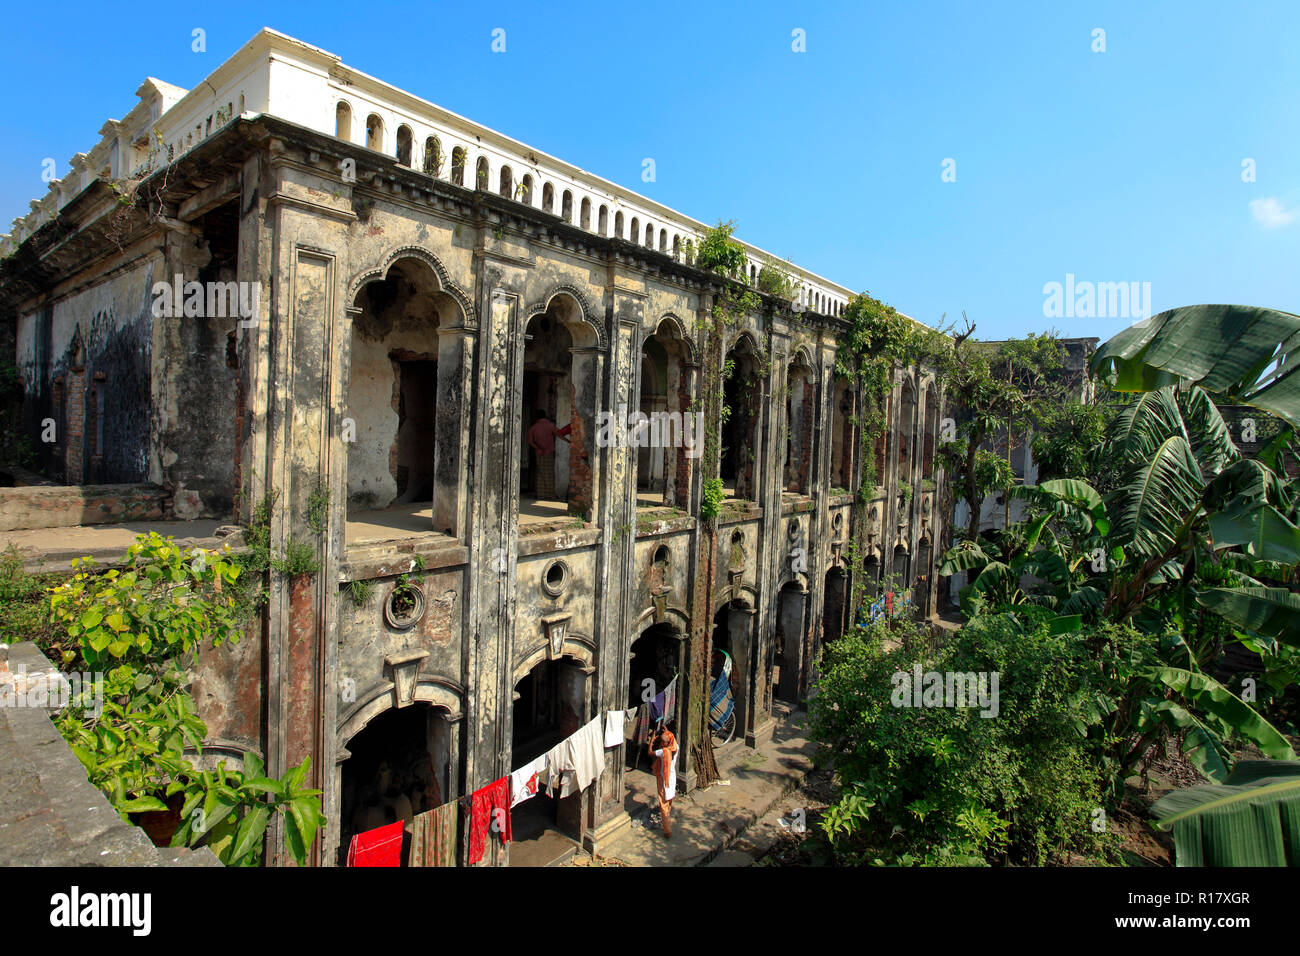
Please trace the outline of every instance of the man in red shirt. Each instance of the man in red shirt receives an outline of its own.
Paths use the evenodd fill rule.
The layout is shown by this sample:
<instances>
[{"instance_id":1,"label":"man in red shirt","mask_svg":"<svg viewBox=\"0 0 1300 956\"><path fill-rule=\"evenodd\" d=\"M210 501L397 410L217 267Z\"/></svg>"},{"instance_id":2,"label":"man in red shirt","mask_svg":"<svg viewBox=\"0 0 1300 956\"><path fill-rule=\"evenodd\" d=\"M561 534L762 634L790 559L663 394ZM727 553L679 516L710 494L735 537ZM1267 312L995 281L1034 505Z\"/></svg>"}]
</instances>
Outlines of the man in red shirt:
<instances>
[{"instance_id":1,"label":"man in red shirt","mask_svg":"<svg viewBox=\"0 0 1300 956\"><path fill-rule=\"evenodd\" d=\"M527 433L527 442L536 454L537 467L535 485L535 495L537 499L554 500L556 496L554 458L556 437L569 441L568 435L571 431L571 424L560 429L548 418L544 410L537 410L535 417L535 421Z\"/></svg>"}]
</instances>

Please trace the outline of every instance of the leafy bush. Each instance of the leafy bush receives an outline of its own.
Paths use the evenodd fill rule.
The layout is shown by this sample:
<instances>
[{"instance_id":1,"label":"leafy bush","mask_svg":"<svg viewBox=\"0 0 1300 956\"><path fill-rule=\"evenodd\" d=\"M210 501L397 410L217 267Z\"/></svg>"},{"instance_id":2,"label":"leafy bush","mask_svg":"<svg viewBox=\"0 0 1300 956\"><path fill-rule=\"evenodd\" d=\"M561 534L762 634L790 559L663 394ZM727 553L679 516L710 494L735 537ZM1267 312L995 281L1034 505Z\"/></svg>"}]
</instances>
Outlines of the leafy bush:
<instances>
[{"instance_id":1,"label":"leafy bush","mask_svg":"<svg viewBox=\"0 0 1300 956\"><path fill-rule=\"evenodd\" d=\"M87 771L89 780L106 793L123 820L133 813L180 812L179 824L171 837L171 846L209 846L226 865L254 865L260 860L263 835L272 813L283 813L290 853L303 864L320 825L319 791L302 788L309 762L289 770L281 781L266 778L258 755L245 754L243 772L197 769L185 754L187 747L199 755L207 732L186 689L186 666L204 642L214 647L238 641L246 618L247 596L237 585L242 570L229 555L180 546L151 532L130 547L123 567L97 572L90 558L74 561L74 576L51 590L48 600L51 618L74 651L65 652L64 663L103 674L102 712L85 696L74 701L55 718L59 729Z\"/></svg>"},{"instance_id":2,"label":"leafy bush","mask_svg":"<svg viewBox=\"0 0 1300 956\"><path fill-rule=\"evenodd\" d=\"M1009 615L978 617L937 648L921 626L894 620L854 629L825 648L818 694L812 705L813 735L834 754L842 793L822 822L841 862L917 864L1042 863L1067 852L1104 853L1111 840L1091 826L1109 793L1097 730L1107 706L1105 678L1093 663L1086 634L1051 635L1049 627ZM997 715L982 717L980 707L895 707L896 673L911 673L918 664L922 671L998 674ZM1120 642L1137 636L1111 629L1106 636Z\"/></svg>"}]
</instances>

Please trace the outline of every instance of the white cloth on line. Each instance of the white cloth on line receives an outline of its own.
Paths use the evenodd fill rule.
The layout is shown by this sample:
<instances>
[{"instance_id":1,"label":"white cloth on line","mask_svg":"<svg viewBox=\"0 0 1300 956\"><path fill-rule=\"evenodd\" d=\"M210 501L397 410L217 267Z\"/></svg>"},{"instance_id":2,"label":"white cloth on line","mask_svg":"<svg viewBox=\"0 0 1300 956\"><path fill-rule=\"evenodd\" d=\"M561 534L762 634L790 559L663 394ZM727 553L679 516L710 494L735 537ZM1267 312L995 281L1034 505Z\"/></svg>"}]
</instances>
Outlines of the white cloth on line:
<instances>
[{"instance_id":1,"label":"white cloth on line","mask_svg":"<svg viewBox=\"0 0 1300 956\"><path fill-rule=\"evenodd\" d=\"M604 717L597 716L569 738L572 743L572 752L577 790L585 790L604 770Z\"/></svg>"},{"instance_id":2,"label":"white cloth on line","mask_svg":"<svg viewBox=\"0 0 1300 956\"><path fill-rule=\"evenodd\" d=\"M606 712L605 719L604 748L617 747L626 741L626 711L620 710Z\"/></svg>"},{"instance_id":3,"label":"white cloth on line","mask_svg":"<svg viewBox=\"0 0 1300 956\"><path fill-rule=\"evenodd\" d=\"M522 767L512 772L510 776L511 808L535 795L544 777L547 766L546 756L541 756Z\"/></svg>"}]
</instances>

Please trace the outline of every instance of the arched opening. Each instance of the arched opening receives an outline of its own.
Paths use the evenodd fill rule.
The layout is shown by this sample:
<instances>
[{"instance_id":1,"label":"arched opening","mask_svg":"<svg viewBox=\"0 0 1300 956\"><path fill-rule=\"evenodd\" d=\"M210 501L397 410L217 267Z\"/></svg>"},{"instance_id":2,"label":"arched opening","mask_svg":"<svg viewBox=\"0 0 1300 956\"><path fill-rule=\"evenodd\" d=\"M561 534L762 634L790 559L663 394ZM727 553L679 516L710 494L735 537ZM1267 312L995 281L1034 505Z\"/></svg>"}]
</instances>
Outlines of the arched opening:
<instances>
[{"instance_id":1,"label":"arched opening","mask_svg":"<svg viewBox=\"0 0 1300 956\"><path fill-rule=\"evenodd\" d=\"M653 224L647 223L645 227L645 234L644 245L650 249L654 249L654 229Z\"/></svg>"},{"instance_id":2,"label":"arched opening","mask_svg":"<svg viewBox=\"0 0 1300 956\"><path fill-rule=\"evenodd\" d=\"M668 244L668 235L666 229L661 228L659 234L659 251L665 253L667 252Z\"/></svg>"},{"instance_id":3,"label":"arched opening","mask_svg":"<svg viewBox=\"0 0 1300 956\"><path fill-rule=\"evenodd\" d=\"M466 149L458 146L453 148L452 153L451 180L455 185L464 187L464 183L466 164Z\"/></svg>"},{"instance_id":4,"label":"arched opening","mask_svg":"<svg viewBox=\"0 0 1300 956\"><path fill-rule=\"evenodd\" d=\"M816 428L816 391L814 373L803 351L796 354L788 373L787 385L784 475L783 486L786 492L802 495L808 494L812 486L813 438Z\"/></svg>"},{"instance_id":5,"label":"arched opening","mask_svg":"<svg viewBox=\"0 0 1300 956\"><path fill-rule=\"evenodd\" d=\"M348 543L391 536L394 530L409 533L458 533L458 505L462 359L455 333L441 334L442 329L460 327L464 317L457 302L443 291L432 268L422 260L408 257L395 261L384 278L367 283L359 290L354 305L360 310L353 320L347 416L353 420L356 439L347 443Z\"/></svg>"},{"instance_id":6,"label":"arched opening","mask_svg":"<svg viewBox=\"0 0 1300 956\"><path fill-rule=\"evenodd\" d=\"M503 197L509 199L513 199L514 187L511 167L507 165L502 165L499 176L499 194Z\"/></svg>"},{"instance_id":7,"label":"arched opening","mask_svg":"<svg viewBox=\"0 0 1300 956\"><path fill-rule=\"evenodd\" d=\"M728 353L726 361L731 370L724 383L724 418L721 428L722 445L719 475L723 481L726 496L734 499L757 500L757 470L754 463L761 458L757 447L759 415L762 404L762 386L758 356L752 339L744 334Z\"/></svg>"},{"instance_id":8,"label":"arched opening","mask_svg":"<svg viewBox=\"0 0 1300 956\"><path fill-rule=\"evenodd\" d=\"M437 178L441 178L443 160L440 141L437 136L428 136L425 142L423 162L423 170L425 174Z\"/></svg>"},{"instance_id":9,"label":"arched opening","mask_svg":"<svg viewBox=\"0 0 1300 956\"><path fill-rule=\"evenodd\" d=\"M938 426L939 404L936 389L932 385L926 388L925 399L925 422L922 455L921 475L923 480L932 480L935 468L935 456Z\"/></svg>"},{"instance_id":10,"label":"arched opening","mask_svg":"<svg viewBox=\"0 0 1300 956\"><path fill-rule=\"evenodd\" d=\"M489 189L489 165L486 156L480 156L476 162L476 173L475 188L481 190L485 190Z\"/></svg>"},{"instance_id":11,"label":"arched opening","mask_svg":"<svg viewBox=\"0 0 1300 956\"><path fill-rule=\"evenodd\" d=\"M671 320L664 320L654 334L643 342L639 411L643 417L634 433L637 444L636 469L637 507L672 505L685 508L688 499L691 462L698 456L703 440L702 415L688 411L690 403L689 374L689 347Z\"/></svg>"},{"instance_id":12,"label":"arched opening","mask_svg":"<svg viewBox=\"0 0 1300 956\"><path fill-rule=\"evenodd\" d=\"M932 572L930 565L931 559L931 546L929 538L922 538L917 544L916 573L913 589L913 602L917 610L918 615L924 618L928 618L931 612L930 601L930 584Z\"/></svg>"},{"instance_id":13,"label":"arched opening","mask_svg":"<svg viewBox=\"0 0 1300 956\"><path fill-rule=\"evenodd\" d=\"M529 174L525 174L522 180L519 201L530 206L533 204L533 177Z\"/></svg>"},{"instance_id":14,"label":"arched opening","mask_svg":"<svg viewBox=\"0 0 1300 956\"><path fill-rule=\"evenodd\" d=\"M680 261L681 255L681 237L678 235L674 235L672 242L672 255L674 259Z\"/></svg>"},{"instance_id":15,"label":"arched opening","mask_svg":"<svg viewBox=\"0 0 1300 956\"><path fill-rule=\"evenodd\" d=\"M336 107L336 137L351 142L352 132L352 111L350 105L345 101L340 100Z\"/></svg>"},{"instance_id":16,"label":"arched opening","mask_svg":"<svg viewBox=\"0 0 1300 956\"><path fill-rule=\"evenodd\" d=\"M624 236L624 214L619 210L615 215L615 237L621 240Z\"/></svg>"},{"instance_id":17,"label":"arched opening","mask_svg":"<svg viewBox=\"0 0 1300 956\"><path fill-rule=\"evenodd\" d=\"M901 392L900 411L897 430L898 482L911 485L913 478L913 458L915 443L916 396L910 380L904 380Z\"/></svg>"},{"instance_id":18,"label":"arched opening","mask_svg":"<svg viewBox=\"0 0 1300 956\"><path fill-rule=\"evenodd\" d=\"M741 739L745 733L753 728L752 710L754 702L750 698L750 670L753 665L751 649L754 612L734 600L722 605L714 615L712 639L713 653L711 677L716 678L721 671L723 664L722 652L732 658L732 669L729 680L733 696L736 718L736 739Z\"/></svg>"},{"instance_id":19,"label":"arched opening","mask_svg":"<svg viewBox=\"0 0 1300 956\"><path fill-rule=\"evenodd\" d=\"M837 566L828 569L824 581L823 608L823 630L822 639L823 645L828 644L839 638L844 633L846 616L848 611L847 590L848 579L842 568Z\"/></svg>"},{"instance_id":20,"label":"arched opening","mask_svg":"<svg viewBox=\"0 0 1300 956\"><path fill-rule=\"evenodd\" d=\"M412 165L412 153L413 145L411 129L405 125L400 125L397 131L396 140L396 158L399 164L409 167Z\"/></svg>"},{"instance_id":21,"label":"arched opening","mask_svg":"<svg viewBox=\"0 0 1300 956\"><path fill-rule=\"evenodd\" d=\"M868 603L873 601L879 596L880 586L880 561L876 555L872 554L866 558L863 564L863 594Z\"/></svg>"},{"instance_id":22,"label":"arched opening","mask_svg":"<svg viewBox=\"0 0 1300 956\"><path fill-rule=\"evenodd\" d=\"M845 492L852 488L854 455L856 445L853 426L856 396L848 381L842 378L835 380L832 396L831 456L830 483L833 490Z\"/></svg>"},{"instance_id":23,"label":"arched opening","mask_svg":"<svg viewBox=\"0 0 1300 956\"><path fill-rule=\"evenodd\" d=\"M807 629L807 611L808 593L798 582L791 581L782 588L779 594L777 611L774 671L773 679L776 698L795 706L806 693L806 674L805 637Z\"/></svg>"},{"instance_id":24,"label":"arched opening","mask_svg":"<svg viewBox=\"0 0 1300 956\"><path fill-rule=\"evenodd\" d=\"M389 709L376 717L345 744L350 756L341 765L341 780L339 864L344 866L351 837L400 820L408 824L414 816L457 799L453 726L445 710L420 701L400 709ZM403 865L408 865L409 835L403 848Z\"/></svg>"},{"instance_id":25,"label":"arched opening","mask_svg":"<svg viewBox=\"0 0 1300 956\"><path fill-rule=\"evenodd\" d=\"M371 149L379 151L383 151L383 120L376 114L370 114L367 119L366 124L366 145Z\"/></svg>"},{"instance_id":26,"label":"arched opening","mask_svg":"<svg viewBox=\"0 0 1300 956\"><path fill-rule=\"evenodd\" d=\"M603 237L608 235L608 207L602 204L599 208L598 213L598 234Z\"/></svg>"},{"instance_id":27,"label":"arched opening","mask_svg":"<svg viewBox=\"0 0 1300 956\"><path fill-rule=\"evenodd\" d=\"M595 495L595 414L598 403L596 332L584 319L580 304L570 295L562 293L553 297L545 312L528 319L523 372L521 455L521 522L552 519L572 513L590 521Z\"/></svg>"},{"instance_id":28,"label":"arched opening","mask_svg":"<svg viewBox=\"0 0 1300 956\"><path fill-rule=\"evenodd\" d=\"M544 184L542 198L542 207L544 212L552 213L554 206L554 190L552 184L548 182Z\"/></svg>"},{"instance_id":29,"label":"arched opening","mask_svg":"<svg viewBox=\"0 0 1300 956\"><path fill-rule=\"evenodd\" d=\"M894 592L892 600L899 601L911 596L911 585L912 585L910 556L905 546L901 544L894 549L892 558L891 577L891 590L896 587L898 591Z\"/></svg>"},{"instance_id":30,"label":"arched opening","mask_svg":"<svg viewBox=\"0 0 1300 956\"><path fill-rule=\"evenodd\" d=\"M590 231L591 225L591 203L589 198L583 197L580 207L580 227L585 230Z\"/></svg>"},{"instance_id":31,"label":"arched opening","mask_svg":"<svg viewBox=\"0 0 1300 956\"><path fill-rule=\"evenodd\" d=\"M542 756L581 728L587 712L587 676L572 658L545 660L536 665L513 687L511 767L517 770ZM577 791L564 798L557 787L549 796L540 786L537 794L514 807L511 816L512 840L510 860L512 866L545 865L582 838L582 795Z\"/></svg>"},{"instance_id":32,"label":"arched opening","mask_svg":"<svg viewBox=\"0 0 1300 956\"><path fill-rule=\"evenodd\" d=\"M566 222L572 222L573 210L573 200L572 191L565 189L562 195L562 199L561 218Z\"/></svg>"}]
</instances>

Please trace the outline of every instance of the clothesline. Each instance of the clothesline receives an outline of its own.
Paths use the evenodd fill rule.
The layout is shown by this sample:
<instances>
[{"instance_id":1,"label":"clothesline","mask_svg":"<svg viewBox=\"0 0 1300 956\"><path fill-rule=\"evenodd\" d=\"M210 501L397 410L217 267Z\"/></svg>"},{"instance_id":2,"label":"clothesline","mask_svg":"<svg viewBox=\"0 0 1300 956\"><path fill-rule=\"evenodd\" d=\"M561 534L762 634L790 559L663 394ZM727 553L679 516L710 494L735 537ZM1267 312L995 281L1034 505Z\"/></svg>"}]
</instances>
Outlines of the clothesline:
<instances>
[{"instance_id":1,"label":"clothesline","mask_svg":"<svg viewBox=\"0 0 1300 956\"><path fill-rule=\"evenodd\" d=\"M626 742L626 720L638 718L638 738L648 739L648 724L653 719L659 727L676 709L676 672L667 687L652 700L634 709L609 711L595 718L542 755L471 794L418 815L412 822L413 837L411 855L414 865L453 865L447 861L454 853L456 819L447 809L456 803L470 819L469 865L481 861L490 831L498 834L503 845L511 841L511 814L514 807L532 797L544 786L549 797L557 787L561 798L586 790L604 771L604 750ZM400 866L401 834L405 824L400 821L354 836L349 847L348 866Z\"/></svg>"}]
</instances>

